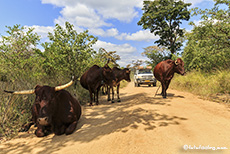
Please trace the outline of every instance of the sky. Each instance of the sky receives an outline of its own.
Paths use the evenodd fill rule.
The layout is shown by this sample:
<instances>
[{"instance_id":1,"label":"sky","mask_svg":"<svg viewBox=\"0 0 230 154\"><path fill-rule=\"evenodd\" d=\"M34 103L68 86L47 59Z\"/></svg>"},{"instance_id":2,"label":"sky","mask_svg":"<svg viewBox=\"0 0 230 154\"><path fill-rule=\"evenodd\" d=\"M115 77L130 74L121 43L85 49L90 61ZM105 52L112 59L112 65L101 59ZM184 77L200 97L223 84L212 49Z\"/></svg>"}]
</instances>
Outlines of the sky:
<instances>
[{"instance_id":1,"label":"sky","mask_svg":"<svg viewBox=\"0 0 230 154\"><path fill-rule=\"evenodd\" d=\"M47 34L53 31L56 23L64 27L64 23L67 21L74 25L74 29L79 33L89 29L89 34L98 37L98 41L93 47L97 52L101 47L108 51L117 51L117 53L122 58L117 62L120 66L124 67L128 64L132 63L133 60L149 60L141 54L147 46L157 45L153 43L159 38L147 30L143 30L142 26L138 26L137 23L140 19L142 15L143 0L0 0L0 35L6 35L7 28L4 26L12 26L18 24L22 26L33 27L35 28L34 32L41 36L41 41L48 41ZM197 7L203 9L212 8L215 3L211 0L185 0L185 2L193 3L189 8ZM186 29L187 31L191 31L193 27L189 26L187 22L183 22L181 27ZM200 16L196 16L188 20L197 23L200 21Z\"/></svg>"}]
</instances>

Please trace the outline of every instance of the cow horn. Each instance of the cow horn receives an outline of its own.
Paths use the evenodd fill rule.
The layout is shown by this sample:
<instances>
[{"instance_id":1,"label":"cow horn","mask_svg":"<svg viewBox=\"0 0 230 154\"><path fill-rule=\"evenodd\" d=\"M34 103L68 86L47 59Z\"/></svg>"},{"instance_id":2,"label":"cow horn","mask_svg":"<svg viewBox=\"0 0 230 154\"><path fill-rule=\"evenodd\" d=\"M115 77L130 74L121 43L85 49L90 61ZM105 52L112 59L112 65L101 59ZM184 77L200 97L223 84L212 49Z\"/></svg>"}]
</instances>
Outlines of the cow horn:
<instances>
[{"instance_id":1,"label":"cow horn","mask_svg":"<svg viewBox=\"0 0 230 154\"><path fill-rule=\"evenodd\" d=\"M35 90L31 90L17 91L9 91L5 90L3 91L7 93L18 94L32 94L36 91Z\"/></svg>"},{"instance_id":2,"label":"cow horn","mask_svg":"<svg viewBox=\"0 0 230 154\"><path fill-rule=\"evenodd\" d=\"M175 62L175 65L178 65L177 59Z\"/></svg>"},{"instance_id":3,"label":"cow horn","mask_svg":"<svg viewBox=\"0 0 230 154\"><path fill-rule=\"evenodd\" d=\"M67 84L55 87L55 91L58 91L66 88L70 86L71 85L72 85L74 78L73 76L72 79L68 84L67 82Z\"/></svg>"}]
</instances>

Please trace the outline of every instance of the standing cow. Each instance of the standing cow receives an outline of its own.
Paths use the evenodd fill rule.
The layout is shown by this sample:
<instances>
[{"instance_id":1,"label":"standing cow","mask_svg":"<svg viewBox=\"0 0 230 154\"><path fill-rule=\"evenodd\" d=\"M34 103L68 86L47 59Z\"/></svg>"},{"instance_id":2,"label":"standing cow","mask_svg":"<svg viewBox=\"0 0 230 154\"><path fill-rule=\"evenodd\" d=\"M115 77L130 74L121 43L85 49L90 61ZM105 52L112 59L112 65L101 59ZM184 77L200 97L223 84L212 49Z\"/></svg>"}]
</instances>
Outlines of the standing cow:
<instances>
[{"instance_id":1,"label":"standing cow","mask_svg":"<svg viewBox=\"0 0 230 154\"><path fill-rule=\"evenodd\" d=\"M81 107L79 103L68 91L62 89L69 87L73 82L74 81L70 81L70 82L64 85L55 87L46 86L42 86L36 85L35 90L15 91L4 91L6 92L14 94L34 94L35 92L36 97L35 102L32 107L32 123L36 123L37 127L37 129L34 134L38 137L42 137L47 135L51 132L55 132L55 135L60 135L65 134L67 135L72 134L75 129L76 129L77 123L81 115ZM31 124L25 129L27 129L26 132L32 124Z\"/></svg>"},{"instance_id":2,"label":"standing cow","mask_svg":"<svg viewBox=\"0 0 230 154\"><path fill-rule=\"evenodd\" d=\"M115 80L115 77L113 73L111 68L108 66L108 62L104 67L100 67L96 65L94 65L82 75L80 79L80 84L81 82L82 87L88 90L90 95L90 106L92 106L93 98L93 94L94 96L94 100L96 103L97 106L99 104L98 97L98 93L100 89L101 86L105 84L111 85L113 80Z\"/></svg>"},{"instance_id":3,"label":"standing cow","mask_svg":"<svg viewBox=\"0 0 230 154\"><path fill-rule=\"evenodd\" d=\"M167 90L172 78L173 78L175 72L179 74L184 75L185 71L184 70L184 62L179 58L175 61L174 61L170 59L163 61L157 64L155 68L154 69L154 75L157 80L161 82L162 87L162 91L161 96L162 94L163 98L166 98L166 90Z\"/></svg>"},{"instance_id":4,"label":"standing cow","mask_svg":"<svg viewBox=\"0 0 230 154\"><path fill-rule=\"evenodd\" d=\"M130 70L127 68L122 69L115 67L114 66L112 70L115 76L115 81L113 81L113 85L111 86L109 86L108 91L108 101L110 101L111 100L110 97L110 89L112 89L112 99L112 103L114 103L114 91L113 87L116 87L117 85L117 101L120 102L120 101L119 93L120 81L125 80L128 82L131 82L130 75Z\"/></svg>"}]
</instances>

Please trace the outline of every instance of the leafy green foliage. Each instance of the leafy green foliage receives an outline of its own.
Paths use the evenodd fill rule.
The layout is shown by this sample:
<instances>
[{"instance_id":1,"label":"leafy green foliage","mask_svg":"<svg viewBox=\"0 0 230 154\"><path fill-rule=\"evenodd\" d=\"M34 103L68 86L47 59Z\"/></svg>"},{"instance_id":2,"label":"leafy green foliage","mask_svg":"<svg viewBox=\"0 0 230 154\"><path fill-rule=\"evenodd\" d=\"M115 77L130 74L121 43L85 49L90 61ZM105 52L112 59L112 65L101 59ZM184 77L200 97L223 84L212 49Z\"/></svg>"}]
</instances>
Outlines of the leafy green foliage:
<instances>
[{"instance_id":1,"label":"leafy green foliage","mask_svg":"<svg viewBox=\"0 0 230 154\"><path fill-rule=\"evenodd\" d=\"M94 60L92 61L92 65L94 64L98 64L96 65L103 67L109 60L109 65L111 68L115 66L119 66L120 65L116 62L119 60L120 60L120 56L116 54L116 51L107 51L103 48L100 48L96 55L95 54L93 58Z\"/></svg>"},{"instance_id":2,"label":"leafy green foliage","mask_svg":"<svg viewBox=\"0 0 230 154\"><path fill-rule=\"evenodd\" d=\"M162 61L170 58L170 54L168 50L167 52L167 49L162 47L163 48L161 48L157 46L151 46L144 48L145 51L141 54L143 55L150 59L150 61L146 61L146 63L154 68L158 63Z\"/></svg>"},{"instance_id":3,"label":"leafy green foliage","mask_svg":"<svg viewBox=\"0 0 230 154\"><path fill-rule=\"evenodd\" d=\"M230 35L230 6L228 5L229 1L221 1L217 0L214 8L203 10L194 9L194 14L201 14L203 20L197 27L194 23L190 23L195 26L191 33L186 34L188 40L187 44L184 50L183 57L185 62L185 66L188 70L195 69L199 70L200 69L204 71L209 71L213 69L217 69L228 68L230 67L230 41L229 43ZM226 10L218 8L219 4L227 4Z\"/></svg>"},{"instance_id":4,"label":"leafy green foliage","mask_svg":"<svg viewBox=\"0 0 230 154\"><path fill-rule=\"evenodd\" d=\"M138 60L132 60L132 66L135 70L139 65L140 67L143 63L143 60L136 59Z\"/></svg>"},{"instance_id":5,"label":"leafy green foliage","mask_svg":"<svg viewBox=\"0 0 230 154\"><path fill-rule=\"evenodd\" d=\"M19 25L16 25L12 27L6 27L10 30L6 31L8 35L9 36L2 36L2 40L0 43L1 57L0 64L1 62L0 74L2 78L4 76L13 80L23 76L27 76L27 79L33 78L38 76L40 75L37 70L36 72L34 69L39 70L39 59L36 54L36 51L40 51L36 47L40 41L40 37L36 34L32 33L33 29L32 28L28 28L28 29ZM28 71L30 71L34 73L27 75Z\"/></svg>"},{"instance_id":6,"label":"leafy green foliage","mask_svg":"<svg viewBox=\"0 0 230 154\"><path fill-rule=\"evenodd\" d=\"M45 50L44 53L39 53L45 58L43 67L48 75L56 76L60 75L64 75L66 77L70 77L73 75L77 77L79 77L88 66L89 63L92 59L92 55L96 53L92 48L92 45L96 43L97 39L93 36L88 34L87 30L81 33L77 33L73 28L73 27L74 26L67 22L65 24L65 29L60 26L61 25L56 25L54 30L54 34L50 33L49 34L48 36L51 42L47 42L42 44Z\"/></svg>"},{"instance_id":7,"label":"leafy green foliage","mask_svg":"<svg viewBox=\"0 0 230 154\"><path fill-rule=\"evenodd\" d=\"M136 24L141 25L142 25L143 29L150 29L150 32L155 34L156 35L160 36L160 40L158 40L154 42L158 44L158 46L164 46L168 48L171 52L173 54L178 50L179 50L182 45L182 42L178 41L178 38L183 36L184 35L184 31L180 27L181 22L182 24L182 20L184 20L188 21L190 18L190 13L187 8L187 7L191 5L190 3L185 3L181 0L177 1L173 0L155 0L153 1L144 1L144 6L142 10L144 10L143 16L142 16L140 21Z\"/></svg>"}]
</instances>

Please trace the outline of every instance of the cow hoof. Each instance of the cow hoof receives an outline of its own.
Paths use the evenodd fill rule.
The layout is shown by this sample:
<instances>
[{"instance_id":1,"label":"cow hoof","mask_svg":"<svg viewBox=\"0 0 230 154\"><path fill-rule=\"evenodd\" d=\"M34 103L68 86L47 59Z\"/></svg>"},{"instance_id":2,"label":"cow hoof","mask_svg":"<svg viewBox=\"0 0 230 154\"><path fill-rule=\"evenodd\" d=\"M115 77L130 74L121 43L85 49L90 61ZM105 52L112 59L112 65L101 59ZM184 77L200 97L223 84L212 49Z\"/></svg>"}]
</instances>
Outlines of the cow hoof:
<instances>
[{"instance_id":1,"label":"cow hoof","mask_svg":"<svg viewBox=\"0 0 230 154\"><path fill-rule=\"evenodd\" d=\"M163 96L164 100L166 97L167 96Z\"/></svg>"},{"instance_id":2,"label":"cow hoof","mask_svg":"<svg viewBox=\"0 0 230 154\"><path fill-rule=\"evenodd\" d=\"M114 100L112 100L111 103L114 103Z\"/></svg>"},{"instance_id":3,"label":"cow hoof","mask_svg":"<svg viewBox=\"0 0 230 154\"><path fill-rule=\"evenodd\" d=\"M111 99L107 99L107 101L111 101Z\"/></svg>"},{"instance_id":4,"label":"cow hoof","mask_svg":"<svg viewBox=\"0 0 230 154\"><path fill-rule=\"evenodd\" d=\"M119 100L118 98L117 102L121 102L120 98Z\"/></svg>"},{"instance_id":5,"label":"cow hoof","mask_svg":"<svg viewBox=\"0 0 230 154\"><path fill-rule=\"evenodd\" d=\"M90 102L89 106L93 106L92 102L91 104Z\"/></svg>"}]
</instances>

